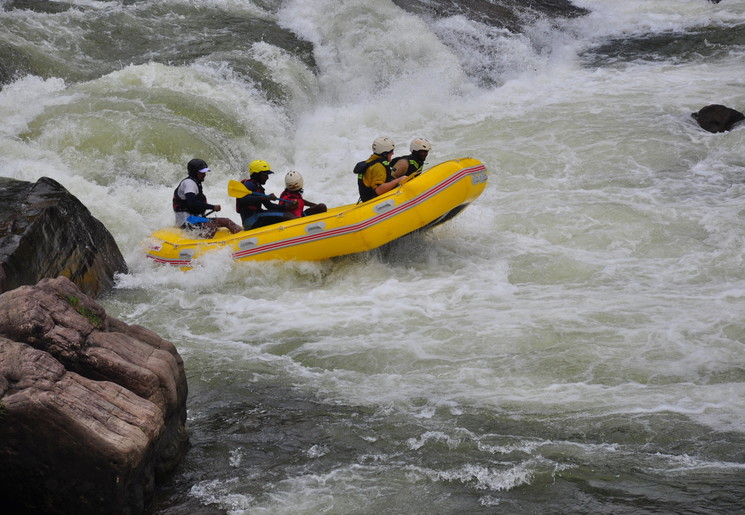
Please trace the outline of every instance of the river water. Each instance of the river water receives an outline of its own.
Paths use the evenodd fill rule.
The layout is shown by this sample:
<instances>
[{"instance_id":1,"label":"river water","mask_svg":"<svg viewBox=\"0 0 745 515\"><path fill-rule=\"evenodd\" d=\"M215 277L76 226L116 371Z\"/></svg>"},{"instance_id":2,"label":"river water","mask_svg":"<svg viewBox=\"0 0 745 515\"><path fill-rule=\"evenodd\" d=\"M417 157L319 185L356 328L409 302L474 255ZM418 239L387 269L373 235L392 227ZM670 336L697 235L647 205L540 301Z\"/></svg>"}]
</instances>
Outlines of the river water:
<instances>
[{"instance_id":1,"label":"river water","mask_svg":"<svg viewBox=\"0 0 745 515\"><path fill-rule=\"evenodd\" d=\"M745 125L723 135L704 132L689 114L712 102L745 111L745 0L590 0L533 2L442 0L254 0L74 1L0 0L0 175L31 181L50 176L74 193L112 232L131 269L101 302L112 316L150 328L175 343L185 361L190 391L187 427L193 447L176 473L161 484L151 511L160 514L736 513L745 503ZM142 241L153 231L172 222L170 199L189 159L200 156L212 167L204 191L236 221L226 181L244 177L249 160L266 159L275 171L267 190L279 194L284 173L292 168L304 174L306 198L336 206L357 200L353 164L368 156L372 139L388 134L404 152L413 136L431 139L430 164L470 155L484 162L490 173L488 188L466 211L445 225L374 252L315 263L235 263L218 252L187 273L157 266L143 257Z\"/></svg>"}]
</instances>

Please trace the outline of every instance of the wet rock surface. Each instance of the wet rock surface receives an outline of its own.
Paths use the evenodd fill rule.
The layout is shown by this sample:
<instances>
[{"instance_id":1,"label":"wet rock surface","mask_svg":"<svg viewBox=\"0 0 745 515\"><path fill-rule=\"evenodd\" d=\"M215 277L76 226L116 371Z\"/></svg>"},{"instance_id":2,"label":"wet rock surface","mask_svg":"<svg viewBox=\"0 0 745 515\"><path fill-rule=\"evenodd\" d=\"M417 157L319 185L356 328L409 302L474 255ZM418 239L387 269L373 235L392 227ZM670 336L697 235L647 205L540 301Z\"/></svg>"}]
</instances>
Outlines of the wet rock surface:
<instances>
[{"instance_id":1,"label":"wet rock surface","mask_svg":"<svg viewBox=\"0 0 745 515\"><path fill-rule=\"evenodd\" d=\"M0 491L5 506L28 513L141 513L152 497L156 481L173 470L189 447L185 429L187 387L182 360L173 344L141 326L131 326L105 314L104 309L65 277L41 280L36 286L24 286L0 295Z\"/></svg>"},{"instance_id":2,"label":"wet rock surface","mask_svg":"<svg viewBox=\"0 0 745 515\"><path fill-rule=\"evenodd\" d=\"M54 180L44 177L33 183L0 177L0 258L0 293L25 285L32 285L44 278L52 278L61 275L67 277L88 295L97 296L107 291L113 286L115 274L127 272L127 265L114 239L102 223L94 217L82 203L61 185Z\"/></svg>"}]
</instances>

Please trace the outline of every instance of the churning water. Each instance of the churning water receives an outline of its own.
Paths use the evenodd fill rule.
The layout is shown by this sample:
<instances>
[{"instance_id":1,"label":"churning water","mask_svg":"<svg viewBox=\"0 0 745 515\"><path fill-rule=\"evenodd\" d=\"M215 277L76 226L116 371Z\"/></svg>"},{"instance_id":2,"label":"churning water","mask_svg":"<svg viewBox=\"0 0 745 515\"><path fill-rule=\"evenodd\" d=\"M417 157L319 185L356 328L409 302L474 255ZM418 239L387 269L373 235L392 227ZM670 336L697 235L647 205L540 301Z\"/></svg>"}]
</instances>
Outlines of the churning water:
<instances>
[{"instance_id":1,"label":"churning water","mask_svg":"<svg viewBox=\"0 0 745 515\"><path fill-rule=\"evenodd\" d=\"M723 135L703 132L689 114L712 102L745 111L745 0L651 0L544 2L495 1L286 0L46 1L0 1L0 133L0 174L24 180L53 177L77 196L111 230L131 269L102 302L112 316L151 328L176 344L185 360L190 390L188 429L193 446L177 473L163 483L153 507L155 513L510 513L735 513L745 502L745 125ZM377 251L318 263L236 263L217 252L188 273L157 266L144 258L142 242L153 230L172 222L170 199L189 159L202 156L212 167L204 191L234 219L226 181L244 177L249 160L266 159L275 171L267 190L280 193L284 172L294 168L304 174L306 198L336 206L357 200L353 164L369 155L370 142L388 134L404 152L413 137L424 136L434 143L428 164L466 156L483 160L491 174L485 193L452 222Z\"/></svg>"}]
</instances>

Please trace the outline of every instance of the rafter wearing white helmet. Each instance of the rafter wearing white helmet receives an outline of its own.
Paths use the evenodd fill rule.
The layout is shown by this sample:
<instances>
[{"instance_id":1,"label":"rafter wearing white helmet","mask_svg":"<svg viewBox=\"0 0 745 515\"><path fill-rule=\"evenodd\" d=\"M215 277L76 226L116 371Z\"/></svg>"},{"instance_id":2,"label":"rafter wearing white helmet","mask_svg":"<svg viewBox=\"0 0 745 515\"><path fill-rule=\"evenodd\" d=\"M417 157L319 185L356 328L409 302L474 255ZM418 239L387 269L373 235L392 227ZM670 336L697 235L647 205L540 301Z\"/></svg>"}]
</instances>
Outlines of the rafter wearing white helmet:
<instances>
[{"instance_id":1,"label":"rafter wearing white helmet","mask_svg":"<svg viewBox=\"0 0 745 515\"><path fill-rule=\"evenodd\" d=\"M357 175L358 188L360 195L360 201L365 202L374 198L377 196L389 191L398 185L402 181L399 179L395 179L392 175L389 161L392 157L396 145L390 137L379 137L374 139L372 146L373 153L367 160L358 162L354 169L354 174Z\"/></svg>"},{"instance_id":2,"label":"rafter wearing white helmet","mask_svg":"<svg viewBox=\"0 0 745 515\"><path fill-rule=\"evenodd\" d=\"M411 175L422 171L427 157L432 148L431 142L424 138L415 138L411 141L410 148L410 154L405 156L398 156L391 161L392 173L393 177L411 176Z\"/></svg>"}]
</instances>

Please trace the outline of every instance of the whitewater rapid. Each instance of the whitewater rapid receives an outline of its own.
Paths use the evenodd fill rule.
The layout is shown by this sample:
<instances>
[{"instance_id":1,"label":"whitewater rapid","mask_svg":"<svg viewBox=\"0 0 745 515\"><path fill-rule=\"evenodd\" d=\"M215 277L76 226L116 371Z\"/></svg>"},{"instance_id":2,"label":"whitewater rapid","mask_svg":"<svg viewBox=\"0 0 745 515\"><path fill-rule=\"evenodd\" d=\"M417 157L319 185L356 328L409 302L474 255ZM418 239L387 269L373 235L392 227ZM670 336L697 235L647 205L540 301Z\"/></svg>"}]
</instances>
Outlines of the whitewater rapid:
<instances>
[{"instance_id":1,"label":"whitewater rapid","mask_svg":"<svg viewBox=\"0 0 745 515\"><path fill-rule=\"evenodd\" d=\"M742 469L745 434L744 224L745 126L724 134L707 134L689 114L715 102L744 111L745 2L689 0L576 1L589 15L524 17L520 32L462 15L436 16L407 11L387 0L250 2L217 0L148 3L68 2L59 12L0 10L4 44L24 49L37 73L22 73L0 90L0 174L24 180L52 177L74 193L112 232L131 269L102 302L111 315L149 328L175 343L184 358L190 387L188 428L193 447L177 475L164 484L156 504L156 512L255 513L524 513L735 512L745 499ZM244 178L249 160L266 159L276 172L266 186L279 194L284 173L293 168L304 174L306 198L333 206L357 200L353 164L368 156L373 137L390 135L404 154L412 137L426 137L434 144L428 164L471 155L485 163L490 173L487 189L475 203L447 224L377 252L316 263L236 263L219 251L188 272L160 267L144 258L141 244L149 233L172 222L171 195L192 156L204 158L213 170L204 185L207 196L237 222L226 188L228 180Z\"/></svg>"}]
</instances>

